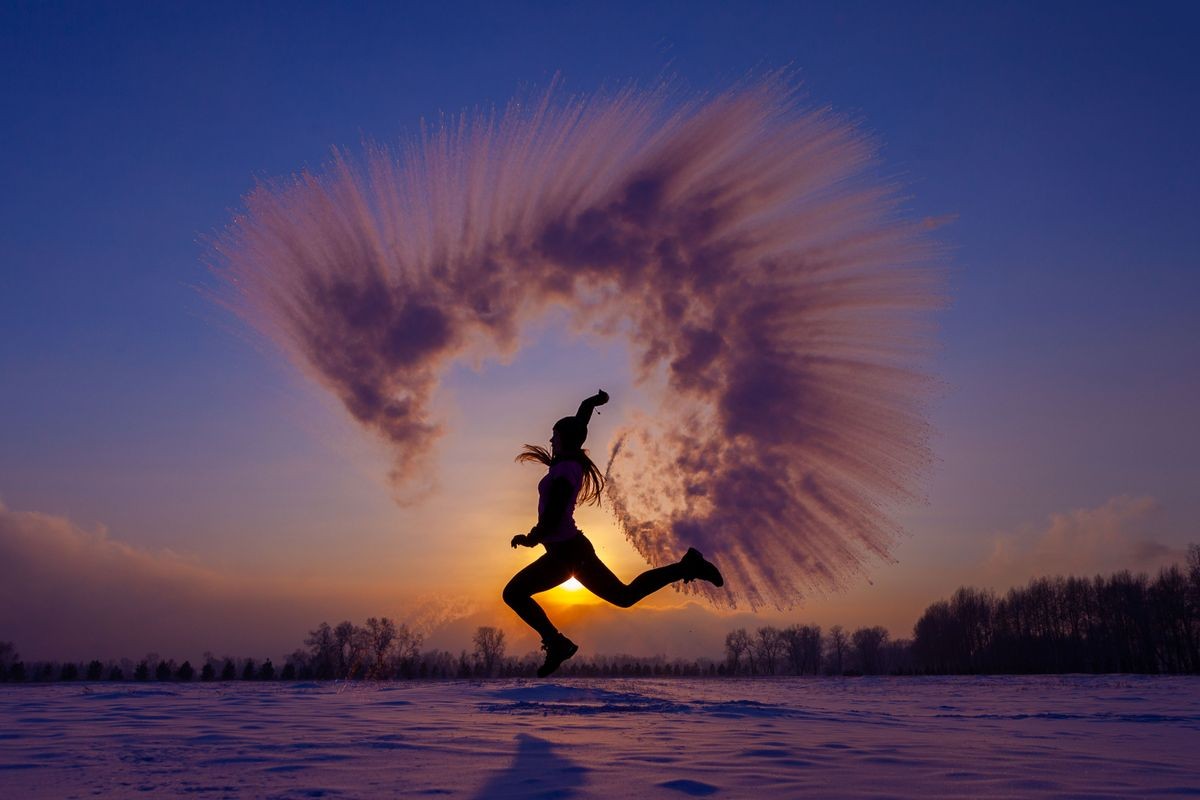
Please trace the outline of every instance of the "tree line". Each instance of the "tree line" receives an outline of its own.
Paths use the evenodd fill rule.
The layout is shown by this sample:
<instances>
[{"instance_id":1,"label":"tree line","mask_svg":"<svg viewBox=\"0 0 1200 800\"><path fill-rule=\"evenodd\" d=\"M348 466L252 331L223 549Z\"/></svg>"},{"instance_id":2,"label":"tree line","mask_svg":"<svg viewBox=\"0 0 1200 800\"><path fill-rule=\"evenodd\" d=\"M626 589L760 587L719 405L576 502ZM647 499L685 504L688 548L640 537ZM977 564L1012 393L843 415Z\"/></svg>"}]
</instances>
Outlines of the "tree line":
<instances>
[{"instance_id":1,"label":"tree line","mask_svg":"<svg viewBox=\"0 0 1200 800\"><path fill-rule=\"evenodd\" d=\"M912 656L912 641L907 639L891 640L887 630L881 626L863 627L848 633L841 625L833 625L826 634L817 625L794 625L782 629L772 626L763 626L749 633L744 627L733 630L725 637L725 659L717 674L730 676L817 675L911 674L917 671Z\"/></svg>"},{"instance_id":2,"label":"tree line","mask_svg":"<svg viewBox=\"0 0 1200 800\"><path fill-rule=\"evenodd\" d=\"M1200 544L1188 547L1186 564L1163 568L1155 578L1126 571L1092 578L1070 577L1038 578L1001 596L989 591L962 587L949 599L931 604L914 625L913 660L921 671L933 673L1126 673L1175 674L1200 672Z\"/></svg>"},{"instance_id":3,"label":"tree line","mask_svg":"<svg viewBox=\"0 0 1200 800\"><path fill-rule=\"evenodd\" d=\"M989 590L964 587L929 606L915 624L912 638L891 639L886 629L876 626L847 631L837 624L826 631L816 624L735 629L726 635L724 658L674 659L600 655L574 658L563 665L559 675L593 677L644 677L813 675L1059 673L1069 672L1200 673L1200 545L1189 546L1186 564L1163 568L1155 578L1123 571L1107 576L1038 578L1001 596ZM540 654L509 655L503 630L488 625L475 629L470 650L423 649L423 635L386 617L371 617L361 626L348 621L318 625L278 669L272 661L206 654L198 666L149 654L140 660L24 663L12 642L0 641L0 681L221 681L449 679L534 676Z\"/></svg>"},{"instance_id":4,"label":"tree line","mask_svg":"<svg viewBox=\"0 0 1200 800\"><path fill-rule=\"evenodd\" d=\"M850 633L835 625L825 635L819 626L762 627L752 632L740 628L729 633L725 641L725 669L718 674L738 675L979 674L1110 673L1200 674L1200 545L1191 544L1184 564L1165 567L1154 577L1122 571L1107 576L1038 578L1001 596L990 590L962 586L948 599L932 603L916 621L911 639L891 640L883 627L862 627Z\"/></svg>"},{"instance_id":5,"label":"tree line","mask_svg":"<svg viewBox=\"0 0 1200 800\"><path fill-rule=\"evenodd\" d=\"M474 679L498 677L533 677L543 657L533 652L520 656L508 655L505 632L489 625L477 628L472 638L472 649L454 653L441 649L422 650L423 637L407 626L386 618L369 618L362 627L346 620L333 627L323 622L309 633L302 647L286 657L280 669L269 658L259 662L251 658L217 657L207 652L198 668L189 661L177 662L151 653L136 662L127 659L105 662L96 659L88 663L42 661L26 665L11 642L0 642L0 681L23 682L71 681L162 681L185 682L440 679ZM723 674L724 668L708 658L695 660L598 655L573 659L560 669L560 675L597 677L610 676L698 676Z\"/></svg>"}]
</instances>

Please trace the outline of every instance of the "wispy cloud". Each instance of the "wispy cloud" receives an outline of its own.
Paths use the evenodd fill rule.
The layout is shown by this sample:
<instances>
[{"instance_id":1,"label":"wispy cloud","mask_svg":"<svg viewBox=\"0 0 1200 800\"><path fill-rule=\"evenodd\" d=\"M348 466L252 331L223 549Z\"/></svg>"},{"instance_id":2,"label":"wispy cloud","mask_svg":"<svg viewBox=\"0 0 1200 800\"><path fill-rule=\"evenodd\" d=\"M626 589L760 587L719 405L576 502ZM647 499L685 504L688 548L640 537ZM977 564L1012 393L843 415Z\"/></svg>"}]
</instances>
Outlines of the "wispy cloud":
<instances>
[{"instance_id":1,"label":"wispy cloud","mask_svg":"<svg viewBox=\"0 0 1200 800\"><path fill-rule=\"evenodd\" d=\"M1052 514L1044 526L1029 526L994 537L991 551L983 567L983 574L994 584L1018 585L1033 577L1059 574L1090 575L1128 569L1152 571L1163 565L1184 560L1185 549L1163 543L1165 532L1158 517L1159 505L1154 498L1147 496L1118 495L1095 508L1078 509Z\"/></svg>"},{"instance_id":2,"label":"wispy cloud","mask_svg":"<svg viewBox=\"0 0 1200 800\"><path fill-rule=\"evenodd\" d=\"M469 612L471 608L439 598L405 599L387 587L219 572L167 551L153 552L115 540L102 527L88 531L59 516L9 510L0 505L0 637L15 641L26 656L48 658L135 657L151 650L179 658L195 658L204 651L276 658L301 646L306 632L321 621L348 618L360 623L369 615L396 615L428 630Z\"/></svg>"}]
</instances>

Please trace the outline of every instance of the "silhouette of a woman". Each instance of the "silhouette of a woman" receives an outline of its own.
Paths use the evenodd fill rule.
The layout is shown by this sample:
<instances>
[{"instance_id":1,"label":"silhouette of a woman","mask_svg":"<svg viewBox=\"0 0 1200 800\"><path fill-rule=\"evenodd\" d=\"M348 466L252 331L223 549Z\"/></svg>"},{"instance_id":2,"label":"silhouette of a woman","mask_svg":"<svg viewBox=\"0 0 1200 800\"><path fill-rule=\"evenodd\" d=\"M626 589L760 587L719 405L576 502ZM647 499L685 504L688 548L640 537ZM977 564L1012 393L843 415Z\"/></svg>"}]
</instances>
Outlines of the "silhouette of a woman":
<instances>
[{"instance_id":1,"label":"silhouette of a woman","mask_svg":"<svg viewBox=\"0 0 1200 800\"><path fill-rule=\"evenodd\" d=\"M539 483L538 523L527 533L512 537L511 547L545 545L546 552L511 579L503 591L503 600L528 624L540 634L547 658L537 672L540 678L550 674L576 653L578 646L556 629L532 595L548 590L573 577L596 596L625 609L674 581L703 579L718 587L724 585L720 571L692 547L679 562L644 572L626 585L598 558L590 541L576 526L572 515L577 501L599 504L605 478L583 449L592 410L610 399L603 390L582 402L576 415L562 418L552 427L551 449L526 444L516 461L542 463L550 469Z\"/></svg>"}]
</instances>

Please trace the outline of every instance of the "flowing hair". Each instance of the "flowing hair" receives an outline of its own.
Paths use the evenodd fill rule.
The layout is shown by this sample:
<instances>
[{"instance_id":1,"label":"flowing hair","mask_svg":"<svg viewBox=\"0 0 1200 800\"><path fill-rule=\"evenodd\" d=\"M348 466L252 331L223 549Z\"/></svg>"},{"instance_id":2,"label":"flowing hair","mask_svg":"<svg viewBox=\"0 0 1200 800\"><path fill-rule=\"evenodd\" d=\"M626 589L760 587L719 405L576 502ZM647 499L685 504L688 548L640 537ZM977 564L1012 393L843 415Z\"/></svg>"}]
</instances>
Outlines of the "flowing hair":
<instances>
[{"instance_id":1,"label":"flowing hair","mask_svg":"<svg viewBox=\"0 0 1200 800\"><path fill-rule=\"evenodd\" d=\"M599 506L605 482L603 475L584 449L580 449L572 453L561 457L557 460L573 460L580 464L584 473L579 498L580 503ZM521 463L536 462L549 467L555 463L555 459L547 449L539 445L525 444L521 453L516 456L514 460Z\"/></svg>"}]
</instances>

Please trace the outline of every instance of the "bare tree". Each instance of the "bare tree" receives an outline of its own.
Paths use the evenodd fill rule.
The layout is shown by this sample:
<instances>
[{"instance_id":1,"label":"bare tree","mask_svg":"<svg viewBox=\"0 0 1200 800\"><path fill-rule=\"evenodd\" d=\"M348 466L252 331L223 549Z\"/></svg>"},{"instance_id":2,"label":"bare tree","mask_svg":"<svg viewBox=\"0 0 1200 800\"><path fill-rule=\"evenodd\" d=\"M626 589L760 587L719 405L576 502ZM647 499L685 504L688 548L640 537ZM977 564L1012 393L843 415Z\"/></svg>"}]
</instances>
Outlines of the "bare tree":
<instances>
[{"instance_id":1,"label":"bare tree","mask_svg":"<svg viewBox=\"0 0 1200 800\"><path fill-rule=\"evenodd\" d=\"M742 657L750 649L750 638L745 628L738 628L726 635L725 646L729 668L729 674L736 675L740 670Z\"/></svg>"},{"instance_id":2,"label":"bare tree","mask_svg":"<svg viewBox=\"0 0 1200 800\"><path fill-rule=\"evenodd\" d=\"M829 659L831 663L833 673L839 675L844 672L844 661L848 646L847 636L841 625L835 625L830 628L828 640L829 648Z\"/></svg>"},{"instance_id":3,"label":"bare tree","mask_svg":"<svg viewBox=\"0 0 1200 800\"><path fill-rule=\"evenodd\" d=\"M882 650L888 639L888 632L884 628L878 626L870 628L860 628L853 633L851 639L861 670L865 674L878 674L882 669Z\"/></svg>"},{"instance_id":4,"label":"bare tree","mask_svg":"<svg viewBox=\"0 0 1200 800\"><path fill-rule=\"evenodd\" d=\"M317 628L310 632L304 643L309 649L309 662L313 671L313 677L322 680L331 679L339 675L342 662L340 648L335 632L326 622L322 622Z\"/></svg>"},{"instance_id":5,"label":"bare tree","mask_svg":"<svg viewBox=\"0 0 1200 800\"><path fill-rule=\"evenodd\" d=\"M1188 578L1178 564L1160 569L1158 577L1149 589L1149 597L1153 611L1153 625L1157 629L1156 642L1156 663L1166 671L1172 673L1196 671L1196 667L1191 664L1196 620L1192 619L1187 597Z\"/></svg>"},{"instance_id":6,"label":"bare tree","mask_svg":"<svg viewBox=\"0 0 1200 800\"><path fill-rule=\"evenodd\" d=\"M1187 557L1187 568L1188 584L1186 590L1186 605L1190 619L1189 636L1191 651L1191 668L1193 672L1200 671L1200 544L1193 543L1188 546Z\"/></svg>"},{"instance_id":7,"label":"bare tree","mask_svg":"<svg viewBox=\"0 0 1200 800\"><path fill-rule=\"evenodd\" d=\"M360 679L366 677L373 661L373 656L370 631L366 628L356 626L351 641L351 652L349 660L349 670L348 677Z\"/></svg>"},{"instance_id":8,"label":"bare tree","mask_svg":"<svg viewBox=\"0 0 1200 800\"><path fill-rule=\"evenodd\" d=\"M978 661L982 655L991 648L991 639L994 628L992 617L997 605L997 599L993 593L987 590L978 590L964 587L956 591L950 602L950 609L961 639L969 672L977 672L982 670L982 664ZM1038 591L1053 594L1057 593L1057 587L1047 582L1038 587Z\"/></svg>"},{"instance_id":9,"label":"bare tree","mask_svg":"<svg viewBox=\"0 0 1200 800\"><path fill-rule=\"evenodd\" d=\"M889 674L900 674L907 675L914 674L916 667L912 641L907 639L900 639L886 641L882 649L882 669Z\"/></svg>"},{"instance_id":10,"label":"bare tree","mask_svg":"<svg viewBox=\"0 0 1200 800\"><path fill-rule=\"evenodd\" d=\"M367 619L366 625L371 661L367 674L374 679L383 679L389 677L389 652L396 637L397 630L394 622L387 617L379 618L372 617Z\"/></svg>"},{"instance_id":11,"label":"bare tree","mask_svg":"<svg viewBox=\"0 0 1200 800\"><path fill-rule=\"evenodd\" d=\"M803 654L801 626L793 625L779 631L784 643L784 653L787 666L791 674L803 674Z\"/></svg>"},{"instance_id":12,"label":"bare tree","mask_svg":"<svg viewBox=\"0 0 1200 800\"><path fill-rule=\"evenodd\" d=\"M474 653L483 674L490 677L494 674L495 667L503 660L505 649L505 635L503 631L491 626L480 626L476 631L473 640L475 649Z\"/></svg>"},{"instance_id":13,"label":"bare tree","mask_svg":"<svg viewBox=\"0 0 1200 800\"><path fill-rule=\"evenodd\" d=\"M758 629L753 645L756 662L765 674L771 675L775 674L778 662L784 651L785 643L780 631L776 627L766 626Z\"/></svg>"},{"instance_id":14,"label":"bare tree","mask_svg":"<svg viewBox=\"0 0 1200 800\"><path fill-rule=\"evenodd\" d=\"M780 632L783 640L786 660L793 674L818 674L821 663L821 630L819 626L804 626L792 625Z\"/></svg>"},{"instance_id":15,"label":"bare tree","mask_svg":"<svg viewBox=\"0 0 1200 800\"><path fill-rule=\"evenodd\" d=\"M914 627L914 649L917 660L927 672L942 673L958 671L961 661L955 652L961 644L962 640L957 633L957 627L949 603L945 601L939 601L930 605L918 620Z\"/></svg>"},{"instance_id":16,"label":"bare tree","mask_svg":"<svg viewBox=\"0 0 1200 800\"><path fill-rule=\"evenodd\" d=\"M333 630L337 663L337 677L348 679L363 678L373 663L372 638L370 630L355 625L349 621L342 621Z\"/></svg>"},{"instance_id":17,"label":"bare tree","mask_svg":"<svg viewBox=\"0 0 1200 800\"><path fill-rule=\"evenodd\" d=\"M423 654L420 669L424 671L424 676L434 678L446 678L453 677L456 662L453 654L445 650L433 650Z\"/></svg>"},{"instance_id":18,"label":"bare tree","mask_svg":"<svg viewBox=\"0 0 1200 800\"><path fill-rule=\"evenodd\" d=\"M807 671L814 675L820 673L822 662L823 643L821 626L803 626L802 631L802 644L804 652L804 660Z\"/></svg>"},{"instance_id":19,"label":"bare tree","mask_svg":"<svg viewBox=\"0 0 1200 800\"><path fill-rule=\"evenodd\" d=\"M354 643L356 628L351 621L343 621L336 626L333 631L336 646L337 666L337 677L342 678L348 677L351 670L354 654Z\"/></svg>"},{"instance_id":20,"label":"bare tree","mask_svg":"<svg viewBox=\"0 0 1200 800\"><path fill-rule=\"evenodd\" d=\"M393 674L407 679L416 676L420 659L419 651L424 638L418 633L409 629L407 625L402 623L397 627L395 639L391 654L392 670Z\"/></svg>"},{"instance_id":21,"label":"bare tree","mask_svg":"<svg viewBox=\"0 0 1200 800\"><path fill-rule=\"evenodd\" d=\"M303 649L296 649L286 658L284 669L280 677L285 680L296 678L307 680L315 677L311 662L310 651Z\"/></svg>"}]
</instances>

